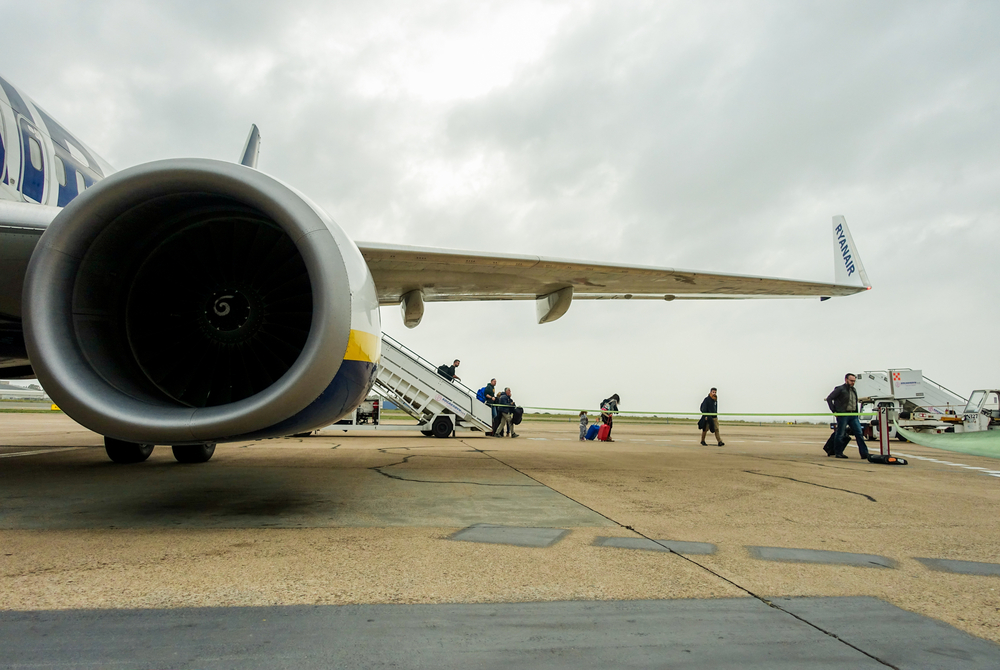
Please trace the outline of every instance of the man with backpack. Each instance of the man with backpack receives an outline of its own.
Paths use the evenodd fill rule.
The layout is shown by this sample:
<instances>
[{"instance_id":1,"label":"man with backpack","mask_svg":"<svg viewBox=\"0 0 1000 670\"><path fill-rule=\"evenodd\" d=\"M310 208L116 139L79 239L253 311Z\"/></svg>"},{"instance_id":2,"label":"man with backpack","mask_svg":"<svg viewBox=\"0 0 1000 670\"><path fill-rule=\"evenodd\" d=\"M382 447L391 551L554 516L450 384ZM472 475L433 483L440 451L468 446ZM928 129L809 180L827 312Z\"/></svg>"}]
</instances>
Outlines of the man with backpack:
<instances>
[{"instance_id":1,"label":"man with backpack","mask_svg":"<svg viewBox=\"0 0 1000 670\"><path fill-rule=\"evenodd\" d=\"M496 403L497 401L495 387L497 382L494 377L487 385L477 391L476 398L481 402L490 406L491 412L491 420L495 428L497 416L497 408Z\"/></svg>"},{"instance_id":2,"label":"man with backpack","mask_svg":"<svg viewBox=\"0 0 1000 670\"><path fill-rule=\"evenodd\" d=\"M614 442L610 435L613 424L613 414L619 410L620 399L617 393L602 401L600 408L601 410L601 419L606 431L599 432L598 439L602 441Z\"/></svg>"},{"instance_id":3,"label":"man with backpack","mask_svg":"<svg viewBox=\"0 0 1000 670\"><path fill-rule=\"evenodd\" d=\"M460 366L460 360L455 359L452 366L443 365L439 366L437 370L438 374L450 381L453 382L460 379L455 373L456 368Z\"/></svg>"}]
</instances>

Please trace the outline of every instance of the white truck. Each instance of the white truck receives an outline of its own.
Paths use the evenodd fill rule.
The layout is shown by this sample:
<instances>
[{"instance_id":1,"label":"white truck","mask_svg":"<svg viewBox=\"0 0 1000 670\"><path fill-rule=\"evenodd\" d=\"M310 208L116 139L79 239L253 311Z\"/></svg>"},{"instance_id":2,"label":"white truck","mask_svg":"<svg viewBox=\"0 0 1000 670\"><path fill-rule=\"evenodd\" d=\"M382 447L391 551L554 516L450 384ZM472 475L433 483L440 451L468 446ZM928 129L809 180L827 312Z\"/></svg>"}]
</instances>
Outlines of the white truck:
<instances>
[{"instance_id":1,"label":"white truck","mask_svg":"<svg viewBox=\"0 0 1000 670\"><path fill-rule=\"evenodd\" d=\"M890 436L905 442L905 437L896 433L896 425L918 432L955 432L961 429L963 419L958 412L969 404L965 398L924 376L921 370L903 368L897 369L866 371L858 375L855 389L861 405L861 411L876 410L881 407L888 407L891 426ZM877 439L878 434L877 420L865 425L866 438Z\"/></svg>"},{"instance_id":2,"label":"white truck","mask_svg":"<svg viewBox=\"0 0 1000 670\"><path fill-rule=\"evenodd\" d=\"M955 426L955 432L975 432L1000 429L1000 390L994 389L983 389L973 391L962 414L961 424Z\"/></svg>"},{"instance_id":3,"label":"white truck","mask_svg":"<svg viewBox=\"0 0 1000 670\"><path fill-rule=\"evenodd\" d=\"M349 425L353 426L364 425L368 425L377 426L379 423L381 398L377 395L370 395L356 408L355 412L351 415L339 421L335 425Z\"/></svg>"}]
</instances>

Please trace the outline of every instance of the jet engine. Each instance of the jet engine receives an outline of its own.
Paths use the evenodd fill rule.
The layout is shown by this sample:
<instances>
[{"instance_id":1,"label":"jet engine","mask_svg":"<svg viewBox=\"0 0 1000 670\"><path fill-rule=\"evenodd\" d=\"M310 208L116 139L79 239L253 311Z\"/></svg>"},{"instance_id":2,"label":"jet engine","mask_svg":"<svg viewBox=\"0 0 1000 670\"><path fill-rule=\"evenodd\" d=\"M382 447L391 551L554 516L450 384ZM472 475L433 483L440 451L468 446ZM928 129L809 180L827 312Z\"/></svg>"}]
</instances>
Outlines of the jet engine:
<instances>
[{"instance_id":1,"label":"jet engine","mask_svg":"<svg viewBox=\"0 0 1000 670\"><path fill-rule=\"evenodd\" d=\"M374 283L359 250L330 217L296 190L254 169L218 161L187 159L153 162L114 174L78 196L55 218L38 242L26 275L23 298L26 345L35 373L55 403L77 422L113 440L137 444L195 445L286 435L328 425L354 409L370 390L377 367L381 332Z\"/></svg>"}]
</instances>

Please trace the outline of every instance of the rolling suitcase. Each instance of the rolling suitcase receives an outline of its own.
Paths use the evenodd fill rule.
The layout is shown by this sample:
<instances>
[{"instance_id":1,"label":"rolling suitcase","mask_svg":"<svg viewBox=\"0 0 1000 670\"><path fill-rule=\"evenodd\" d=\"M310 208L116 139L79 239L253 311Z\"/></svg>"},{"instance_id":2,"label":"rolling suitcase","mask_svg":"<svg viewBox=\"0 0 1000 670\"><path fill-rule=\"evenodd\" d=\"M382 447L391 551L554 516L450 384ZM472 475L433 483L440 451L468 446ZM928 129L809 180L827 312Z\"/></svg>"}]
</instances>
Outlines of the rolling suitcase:
<instances>
[{"instance_id":1,"label":"rolling suitcase","mask_svg":"<svg viewBox=\"0 0 1000 670\"><path fill-rule=\"evenodd\" d=\"M845 432L844 438L838 450L835 446L836 431L834 429L826 442L823 448L827 455L830 456L842 451L850 443L851 435Z\"/></svg>"},{"instance_id":2,"label":"rolling suitcase","mask_svg":"<svg viewBox=\"0 0 1000 670\"><path fill-rule=\"evenodd\" d=\"M595 423L590 426L587 431L585 437L588 440L594 440L597 436L600 429L599 425Z\"/></svg>"},{"instance_id":3,"label":"rolling suitcase","mask_svg":"<svg viewBox=\"0 0 1000 670\"><path fill-rule=\"evenodd\" d=\"M611 426L607 424L600 425L597 435L597 439L600 441L608 441L610 434L611 430Z\"/></svg>"}]
</instances>

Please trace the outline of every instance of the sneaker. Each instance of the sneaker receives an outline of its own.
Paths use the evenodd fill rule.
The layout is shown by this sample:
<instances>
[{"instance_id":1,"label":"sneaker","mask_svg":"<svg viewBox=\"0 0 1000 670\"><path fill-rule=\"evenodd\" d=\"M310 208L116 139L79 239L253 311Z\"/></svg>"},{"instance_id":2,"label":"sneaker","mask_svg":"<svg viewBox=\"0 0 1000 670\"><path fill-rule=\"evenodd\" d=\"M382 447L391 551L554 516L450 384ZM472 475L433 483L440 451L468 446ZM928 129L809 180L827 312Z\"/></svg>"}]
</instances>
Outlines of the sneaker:
<instances>
[{"instance_id":1,"label":"sneaker","mask_svg":"<svg viewBox=\"0 0 1000 670\"><path fill-rule=\"evenodd\" d=\"M846 454L839 453L834 455L836 456L834 457L841 459L848 459L848 456L844 455Z\"/></svg>"},{"instance_id":2,"label":"sneaker","mask_svg":"<svg viewBox=\"0 0 1000 670\"><path fill-rule=\"evenodd\" d=\"M514 433L511 433L510 437L513 438L519 437L518 436L518 434Z\"/></svg>"},{"instance_id":3,"label":"sneaker","mask_svg":"<svg viewBox=\"0 0 1000 670\"><path fill-rule=\"evenodd\" d=\"M720 441L717 446L721 447L725 445L725 443Z\"/></svg>"},{"instance_id":4,"label":"sneaker","mask_svg":"<svg viewBox=\"0 0 1000 670\"><path fill-rule=\"evenodd\" d=\"M706 442L704 440L699 443L703 446L708 446Z\"/></svg>"}]
</instances>

